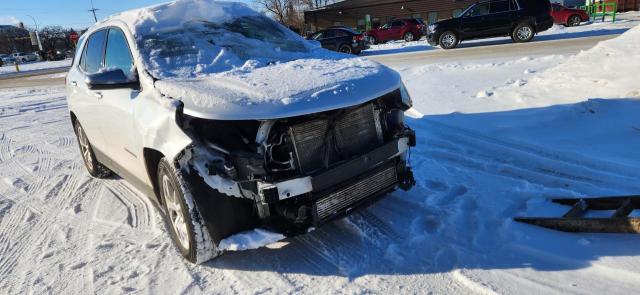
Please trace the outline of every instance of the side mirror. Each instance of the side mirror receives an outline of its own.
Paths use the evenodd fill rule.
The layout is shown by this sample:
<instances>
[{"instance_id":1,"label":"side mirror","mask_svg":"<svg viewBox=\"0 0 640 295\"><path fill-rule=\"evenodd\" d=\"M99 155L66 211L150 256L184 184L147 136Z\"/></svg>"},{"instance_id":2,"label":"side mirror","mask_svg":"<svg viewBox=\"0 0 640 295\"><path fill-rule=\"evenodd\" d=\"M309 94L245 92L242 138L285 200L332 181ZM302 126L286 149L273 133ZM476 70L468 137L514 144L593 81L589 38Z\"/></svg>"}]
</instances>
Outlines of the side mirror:
<instances>
[{"instance_id":1,"label":"side mirror","mask_svg":"<svg viewBox=\"0 0 640 295\"><path fill-rule=\"evenodd\" d=\"M86 84L88 85L89 89L96 90L115 89L120 88L124 88L139 89L140 85L137 77L129 77L120 69L111 69L88 75L85 80Z\"/></svg>"}]
</instances>

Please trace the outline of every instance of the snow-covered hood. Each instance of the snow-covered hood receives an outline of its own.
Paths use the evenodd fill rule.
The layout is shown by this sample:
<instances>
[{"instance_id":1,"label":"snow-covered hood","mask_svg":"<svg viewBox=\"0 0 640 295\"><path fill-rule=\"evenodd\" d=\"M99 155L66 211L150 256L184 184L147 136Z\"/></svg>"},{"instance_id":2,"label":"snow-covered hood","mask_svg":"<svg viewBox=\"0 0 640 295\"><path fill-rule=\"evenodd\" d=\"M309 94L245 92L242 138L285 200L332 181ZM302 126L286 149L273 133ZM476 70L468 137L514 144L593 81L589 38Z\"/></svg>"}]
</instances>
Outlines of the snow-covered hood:
<instances>
[{"instance_id":1,"label":"snow-covered hood","mask_svg":"<svg viewBox=\"0 0 640 295\"><path fill-rule=\"evenodd\" d=\"M360 58L328 58L314 57L261 66L250 63L238 69L204 77L190 78L170 78L157 81L154 86L164 95L180 100L184 103L184 112L189 115L209 119L234 120L243 119L274 119L308 114L356 105L373 99L399 88L401 84L400 76L395 71L371 61Z\"/></svg>"}]
</instances>

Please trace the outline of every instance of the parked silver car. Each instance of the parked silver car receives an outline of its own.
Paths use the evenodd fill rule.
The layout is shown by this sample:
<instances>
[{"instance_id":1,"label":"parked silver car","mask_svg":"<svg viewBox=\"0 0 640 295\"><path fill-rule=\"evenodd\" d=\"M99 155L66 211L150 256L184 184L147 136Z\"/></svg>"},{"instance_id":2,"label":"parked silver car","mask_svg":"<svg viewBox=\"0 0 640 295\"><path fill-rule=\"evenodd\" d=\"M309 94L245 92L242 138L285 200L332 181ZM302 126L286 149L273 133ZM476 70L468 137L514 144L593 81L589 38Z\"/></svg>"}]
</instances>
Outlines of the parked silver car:
<instances>
[{"instance_id":1,"label":"parked silver car","mask_svg":"<svg viewBox=\"0 0 640 295\"><path fill-rule=\"evenodd\" d=\"M21 63L28 62L32 62L37 61L39 60L39 56L35 53L29 53L20 52L16 53L13 53L12 55L15 60Z\"/></svg>"},{"instance_id":2,"label":"parked silver car","mask_svg":"<svg viewBox=\"0 0 640 295\"><path fill-rule=\"evenodd\" d=\"M15 59L12 55L8 54L3 54L1 55L0 56L0 65L4 65L13 64L15 63Z\"/></svg>"}]
</instances>

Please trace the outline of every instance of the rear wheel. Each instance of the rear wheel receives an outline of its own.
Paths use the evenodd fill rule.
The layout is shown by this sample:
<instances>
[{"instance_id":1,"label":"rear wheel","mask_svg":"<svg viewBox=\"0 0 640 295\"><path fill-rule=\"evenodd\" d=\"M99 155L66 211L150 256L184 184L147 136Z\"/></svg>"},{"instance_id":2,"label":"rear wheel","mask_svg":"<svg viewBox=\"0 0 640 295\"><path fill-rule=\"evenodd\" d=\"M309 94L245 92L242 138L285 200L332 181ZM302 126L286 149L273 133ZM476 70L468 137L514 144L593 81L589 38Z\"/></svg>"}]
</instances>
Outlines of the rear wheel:
<instances>
[{"instance_id":1,"label":"rear wheel","mask_svg":"<svg viewBox=\"0 0 640 295\"><path fill-rule=\"evenodd\" d=\"M112 173L108 168L99 162L96 158L92 147L80 123L76 120L74 124L74 131L75 131L79 147L85 166L90 175L97 178L104 178L109 177Z\"/></svg>"},{"instance_id":2,"label":"rear wheel","mask_svg":"<svg viewBox=\"0 0 640 295\"><path fill-rule=\"evenodd\" d=\"M339 49L339 52L347 54L352 54L353 52L351 46L344 44L345 45L341 45Z\"/></svg>"},{"instance_id":3,"label":"rear wheel","mask_svg":"<svg viewBox=\"0 0 640 295\"><path fill-rule=\"evenodd\" d=\"M196 206L192 196L190 186L184 179L181 171L173 166L164 158L160 160L157 173L159 190L165 211L165 220L169 228L170 233L176 247L183 257L193 263L203 263L219 255L219 252L208 231L199 210Z\"/></svg>"},{"instance_id":4,"label":"rear wheel","mask_svg":"<svg viewBox=\"0 0 640 295\"><path fill-rule=\"evenodd\" d=\"M403 37L403 38L405 42L409 42L414 41L415 37L415 35L411 32L406 32Z\"/></svg>"},{"instance_id":5,"label":"rear wheel","mask_svg":"<svg viewBox=\"0 0 640 295\"><path fill-rule=\"evenodd\" d=\"M367 37L369 38L369 43L374 45L379 43L378 42L378 41L375 36L371 36Z\"/></svg>"},{"instance_id":6,"label":"rear wheel","mask_svg":"<svg viewBox=\"0 0 640 295\"><path fill-rule=\"evenodd\" d=\"M581 20L580 16L576 15L573 15L568 19L567 26L579 26L581 22Z\"/></svg>"},{"instance_id":7,"label":"rear wheel","mask_svg":"<svg viewBox=\"0 0 640 295\"><path fill-rule=\"evenodd\" d=\"M459 40L457 36L454 32L450 31L446 31L440 36L439 41L441 48L446 49L450 49L454 48L459 44Z\"/></svg>"},{"instance_id":8,"label":"rear wheel","mask_svg":"<svg viewBox=\"0 0 640 295\"><path fill-rule=\"evenodd\" d=\"M514 41L519 43L524 42L529 42L534 36L534 30L533 26L527 23L523 23L515 27L512 33L512 38Z\"/></svg>"}]
</instances>

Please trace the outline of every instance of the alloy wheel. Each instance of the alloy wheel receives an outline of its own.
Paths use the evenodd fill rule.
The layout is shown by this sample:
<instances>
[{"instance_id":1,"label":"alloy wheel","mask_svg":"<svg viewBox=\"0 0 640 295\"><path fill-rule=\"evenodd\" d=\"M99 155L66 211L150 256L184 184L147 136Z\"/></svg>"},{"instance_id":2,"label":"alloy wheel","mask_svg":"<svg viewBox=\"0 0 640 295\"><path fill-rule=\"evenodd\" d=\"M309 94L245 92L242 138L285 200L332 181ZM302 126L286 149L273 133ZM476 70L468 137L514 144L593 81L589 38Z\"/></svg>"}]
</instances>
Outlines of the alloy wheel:
<instances>
[{"instance_id":1,"label":"alloy wheel","mask_svg":"<svg viewBox=\"0 0 640 295\"><path fill-rule=\"evenodd\" d=\"M177 190L170 180L168 175L162 175L162 182L163 194L168 216L171 222L171 224L180 244L183 249L189 249L189 244L188 229L185 216L182 209L181 200Z\"/></svg>"},{"instance_id":2,"label":"alloy wheel","mask_svg":"<svg viewBox=\"0 0 640 295\"><path fill-rule=\"evenodd\" d=\"M516 34L519 40L527 40L532 36L533 32L531 28L527 26L522 26L524 27L520 27L517 31Z\"/></svg>"},{"instance_id":3,"label":"alloy wheel","mask_svg":"<svg viewBox=\"0 0 640 295\"><path fill-rule=\"evenodd\" d=\"M454 45L456 40L456 38L453 34L449 33L448 33L442 37L442 42L444 46L448 48Z\"/></svg>"},{"instance_id":4,"label":"alloy wheel","mask_svg":"<svg viewBox=\"0 0 640 295\"><path fill-rule=\"evenodd\" d=\"M569 22L571 26L578 26L580 24L581 20L579 16L575 16L571 17L571 18Z\"/></svg>"},{"instance_id":5,"label":"alloy wheel","mask_svg":"<svg viewBox=\"0 0 640 295\"><path fill-rule=\"evenodd\" d=\"M77 124L77 132L78 140L80 144L80 148L82 156L89 170L93 170L94 169L91 155L91 151L89 142L80 124Z\"/></svg>"},{"instance_id":6,"label":"alloy wheel","mask_svg":"<svg viewBox=\"0 0 640 295\"><path fill-rule=\"evenodd\" d=\"M413 41L414 40L414 36L413 33L409 32L404 35L404 40L407 42Z\"/></svg>"}]
</instances>

